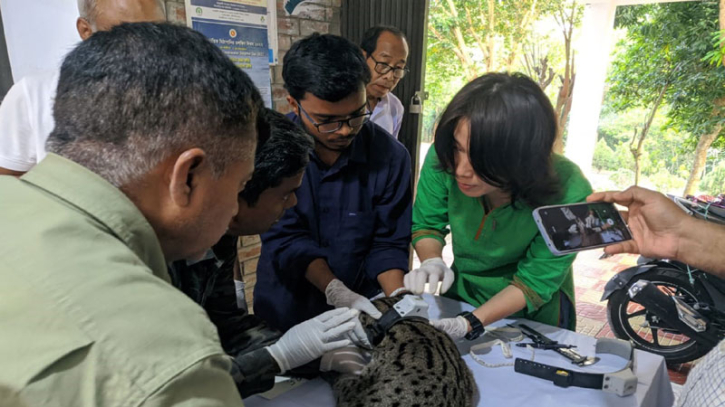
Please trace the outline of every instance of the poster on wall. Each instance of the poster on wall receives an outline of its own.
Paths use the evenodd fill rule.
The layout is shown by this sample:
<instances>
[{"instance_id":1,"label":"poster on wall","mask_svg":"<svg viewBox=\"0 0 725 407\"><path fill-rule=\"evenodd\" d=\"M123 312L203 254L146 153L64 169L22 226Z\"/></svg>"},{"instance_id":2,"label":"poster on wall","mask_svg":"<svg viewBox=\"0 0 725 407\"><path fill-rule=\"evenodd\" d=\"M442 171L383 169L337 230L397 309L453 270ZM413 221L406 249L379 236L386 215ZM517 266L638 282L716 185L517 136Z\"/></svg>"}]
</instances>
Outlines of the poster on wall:
<instances>
[{"instance_id":1,"label":"poster on wall","mask_svg":"<svg viewBox=\"0 0 725 407\"><path fill-rule=\"evenodd\" d=\"M269 51L269 61L270 65L276 65L279 63L278 58L278 51L277 16L276 0L268 0L267 13L268 18L267 20Z\"/></svg>"},{"instance_id":2,"label":"poster on wall","mask_svg":"<svg viewBox=\"0 0 725 407\"><path fill-rule=\"evenodd\" d=\"M267 23L267 0L185 0L187 20L187 25L193 29L202 33L213 43L219 47L236 65L247 73L259 90L267 106L271 108L270 57Z\"/></svg>"}]
</instances>

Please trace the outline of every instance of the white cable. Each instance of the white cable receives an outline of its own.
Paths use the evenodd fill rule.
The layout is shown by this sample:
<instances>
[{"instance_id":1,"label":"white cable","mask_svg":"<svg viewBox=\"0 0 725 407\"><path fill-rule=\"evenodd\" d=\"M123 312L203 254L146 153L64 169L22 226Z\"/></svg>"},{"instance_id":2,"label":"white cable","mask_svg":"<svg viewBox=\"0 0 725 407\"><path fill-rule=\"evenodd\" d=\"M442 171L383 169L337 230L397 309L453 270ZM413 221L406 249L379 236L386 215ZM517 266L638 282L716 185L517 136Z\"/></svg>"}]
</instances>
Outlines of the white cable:
<instances>
[{"instance_id":1,"label":"white cable","mask_svg":"<svg viewBox=\"0 0 725 407\"><path fill-rule=\"evenodd\" d=\"M497 345L501 345L502 351L506 358L511 358L512 356L509 343L506 343L498 339L494 341L472 346L469 353L474 361L483 366L489 368L496 368L503 367L514 366L514 363L508 363L490 364L481 359L474 351L484 349L492 348ZM534 361L535 357L535 351L533 347L529 345L525 347L531 351L531 356L530 361ZM505 347L508 347L508 352L506 351Z\"/></svg>"}]
</instances>

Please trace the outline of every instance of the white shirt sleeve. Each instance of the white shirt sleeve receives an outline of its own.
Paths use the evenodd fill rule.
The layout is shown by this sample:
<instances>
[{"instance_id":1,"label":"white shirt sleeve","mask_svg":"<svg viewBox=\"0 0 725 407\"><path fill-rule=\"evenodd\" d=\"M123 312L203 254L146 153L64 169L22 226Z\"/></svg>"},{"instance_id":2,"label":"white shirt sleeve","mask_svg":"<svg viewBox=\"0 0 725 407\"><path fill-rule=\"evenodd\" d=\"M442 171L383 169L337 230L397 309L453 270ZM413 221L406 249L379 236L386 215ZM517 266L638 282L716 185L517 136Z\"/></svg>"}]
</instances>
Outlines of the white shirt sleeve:
<instances>
[{"instance_id":1,"label":"white shirt sleeve","mask_svg":"<svg viewBox=\"0 0 725 407\"><path fill-rule=\"evenodd\" d=\"M391 109L394 123L394 127L392 135L397 139L399 138L399 133L402 126L403 117L404 113L404 108L400 100L391 93L390 92L391 100Z\"/></svg>"},{"instance_id":2,"label":"white shirt sleeve","mask_svg":"<svg viewBox=\"0 0 725 407\"><path fill-rule=\"evenodd\" d=\"M725 405L725 340L723 340L701 360L689 374L686 382L678 398L675 403L675 407L716 407Z\"/></svg>"},{"instance_id":3,"label":"white shirt sleeve","mask_svg":"<svg viewBox=\"0 0 725 407\"><path fill-rule=\"evenodd\" d=\"M53 112L53 104L59 76L59 71L48 71L39 74L26 77L20 80L11 88L0 106L0 167L16 171L27 171L46 156L45 144L47 139L54 127Z\"/></svg>"},{"instance_id":4,"label":"white shirt sleeve","mask_svg":"<svg viewBox=\"0 0 725 407\"><path fill-rule=\"evenodd\" d=\"M25 82L21 81L12 86L0 105L0 167L16 171L27 171L37 162L36 155L35 140L33 136L30 121L30 111L28 97L25 87Z\"/></svg>"}]
</instances>

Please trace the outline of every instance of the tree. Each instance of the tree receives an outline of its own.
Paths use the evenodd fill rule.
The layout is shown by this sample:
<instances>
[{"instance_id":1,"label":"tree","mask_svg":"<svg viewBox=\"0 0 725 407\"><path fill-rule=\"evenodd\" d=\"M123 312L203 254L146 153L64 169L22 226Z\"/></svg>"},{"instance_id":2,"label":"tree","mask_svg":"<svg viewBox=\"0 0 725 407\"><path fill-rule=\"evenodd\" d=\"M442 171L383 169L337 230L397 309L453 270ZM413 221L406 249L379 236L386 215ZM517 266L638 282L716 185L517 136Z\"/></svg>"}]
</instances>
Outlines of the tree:
<instances>
[{"instance_id":1,"label":"tree","mask_svg":"<svg viewBox=\"0 0 725 407\"><path fill-rule=\"evenodd\" d=\"M544 16L550 15L559 8L563 0L553 1L531 0L505 1L485 0L432 0L429 19L429 29L435 44L445 44L445 48L457 58L465 75L469 81L486 72L512 69L520 55L523 45L533 29L535 21Z\"/></svg>"},{"instance_id":2,"label":"tree","mask_svg":"<svg viewBox=\"0 0 725 407\"><path fill-rule=\"evenodd\" d=\"M624 51L616 57L610 77L612 97L616 98L620 107L649 106L655 112L659 103L668 103L668 125L683 133L693 135L690 145L698 144L695 150L695 160L684 194L691 193L696 187L705 164L707 150L722 133L725 102L725 70L703 60L712 47L708 40L718 29L718 5L711 1L701 1L624 7L619 9L615 24L628 29L628 37ZM636 161L642 152L643 136L642 130L649 130L652 114L643 123L639 135L633 139L631 148Z\"/></svg>"},{"instance_id":3,"label":"tree","mask_svg":"<svg viewBox=\"0 0 725 407\"><path fill-rule=\"evenodd\" d=\"M551 99L555 99L561 129L565 126L571 104L574 74L574 63L571 41L575 27L580 23L583 7L574 0L532 0L510 1L478 0L432 0L429 17L429 32L426 71L426 88L431 96L425 108L425 123L433 122L448 100L462 85L486 72L524 70L537 80L530 68L542 62L535 56L532 60L523 49L529 44L540 44L531 38L535 30L537 21L546 18L555 18L560 25L563 35L563 43L556 41L556 46L564 51L555 50L556 58L551 54L551 46L540 55L549 63L543 70L550 78L547 84L540 83L544 89L557 78L561 82L559 92ZM559 63L558 53L565 55L563 63Z\"/></svg>"},{"instance_id":4,"label":"tree","mask_svg":"<svg viewBox=\"0 0 725 407\"><path fill-rule=\"evenodd\" d=\"M634 159L634 185L638 185L641 177L641 160L645 141L655 116L663 101L675 77L676 65L665 38L660 36L652 36L649 29L642 30L641 27L649 27L647 20L652 18L650 11L655 7L647 7L635 11L625 8L621 8L615 21L615 26L629 26L628 36L618 46L623 50L616 55L611 67L608 81L611 85L607 96L613 99L612 106L616 112L638 107L645 108L647 112L640 127L634 127L629 149Z\"/></svg>"},{"instance_id":5,"label":"tree","mask_svg":"<svg viewBox=\"0 0 725 407\"><path fill-rule=\"evenodd\" d=\"M673 110L671 117L673 124L698 136L693 165L683 195L694 194L702 177L706 162L708 149L714 144L716 140L725 134L725 68L699 58L687 66L688 74L681 89L672 102ZM711 3L700 3L695 11L702 14L689 15L683 10L682 16L692 17L689 21L691 26L687 37L693 40L691 52L696 52L696 55L707 55L711 47L704 39L719 31L725 35L725 0L720 0L719 8ZM716 45L722 43L722 36ZM720 50L722 54L722 44Z\"/></svg>"},{"instance_id":6,"label":"tree","mask_svg":"<svg viewBox=\"0 0 725 407\"><path fill-rule=\"evenodd\" d=\"M556 75L550 64L552 49L543 50L538 37L531 37L523 56L525 72L532 78L537 81L544 91L552 83L555 77L559 79L560 85L556 95L554 106L558 124L556 137L554 145L554 152L562 154L564 149L563 136L567 123L572 104L575 75L575 65L572 41L574 30L581 22L584 8L581 4L574 0L568 0L557 3L551 11L554 19L561 30L563 42L563 72Z\"/></svg>"},{"instance_id":7,"label":"tree","mask_svg":"<svg viewBox=\"0 0 725 407\"><path fill-rule=\"evenodd\" d=\"M563 134L567 124L572 105L575 74L574 54L572 48L572 39L574 27L580 24L583 13L583 6L573 0L568 4L564 4L556 10L555 17L557 22L562 30L564 40L565 54L565 61L564 74L559 76L561 83L557 97L555 109L559 125L557 129L557 134L554 145L554 152L562 154L564 150Z\"/></svg>"}]
</instances>

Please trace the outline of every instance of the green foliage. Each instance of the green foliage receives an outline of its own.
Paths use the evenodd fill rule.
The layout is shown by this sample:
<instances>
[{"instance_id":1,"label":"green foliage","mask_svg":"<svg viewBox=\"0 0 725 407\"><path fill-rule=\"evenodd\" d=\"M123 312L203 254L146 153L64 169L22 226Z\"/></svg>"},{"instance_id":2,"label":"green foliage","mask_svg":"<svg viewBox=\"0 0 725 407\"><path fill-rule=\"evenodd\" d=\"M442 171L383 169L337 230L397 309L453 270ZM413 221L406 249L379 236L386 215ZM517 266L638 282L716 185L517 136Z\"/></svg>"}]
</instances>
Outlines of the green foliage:
<instances>
[{"instance_id":1,"label":"green foliage","mask_svg":"<svg viewBox=\"0 0 725 407\"><path fill-rule=\"evenodd\" d=\"M679 132L666 126L668 109L666 105L654 118L650 135L645 141L643 155L641 163L645 175L652 174L664 169L677 176L686 178L687 174L686 168L692 161L694 155L687 145L686 140L690 137L689 134ZM634 162L629 150L630 142L634 128L641 124L641 120L645 113L644 108L633 108L619 113L609 104L604 104L600 119L598 131L599 140L595 153L595 161L598 154L608 154L600 150L599 144L604 143L619 159L613 164L608 166L596 165L594 167L603 170L615 170L622 167L633 168Z\"/></svg>"},{"instance_id":2,"label":"green foliage","mask_svg":"<svg viewBox=\"0 0 725 407\"><path fill-rule=\"evenodd\" d=\"M657 172L648 176L647 179L648 183L652 184L656 190L666 192L682 191L686 183L686 179L672 175L666 169L660 168Z\"/></svg>"},{"instance_id":3,"label":"green foliage","mask_svg":"<svg viewBox=\"0 0 725 407\"><path fill-rule=\"evenodd\" d=\"M655 116L650 136L645 141L643 157L640 161L643 177L641 184L664 192L680 193L689 175L689 167L695 155L686 147L686 139L690 136L666 127L667 106ZM623 189L632 184L634 163L633 157L629 150L632 129L640 123L644 113L644 108L633 108L619 113L609 104L604 104L598 130L599 137L594 154L593 167L599 171L606 173L612 185L610 189ZM715 155L712 161L718 160Z\"/></svg>"},{"instance_id":4,"label":"green foliage","mask_svg":"<svg viewBox=\"0 0 725 407\"><path fill-rule=\"evenodd\" d=\"M610 75L611 86L610 91L615 109L623 110L633 107L650 105L665 84L670 84L664 100L669 105L667 125L691 136L688 142L693 148L701 135L710 133L725 114L725 109L715 110L715 101L725 98L725 70L704 60L712 51L712 36L718 31L718 3L711 1L678 2L640 6L621 7L615 21L618 26L628 28L628 38L619 45L620 51L616 54Z\"/></svg>"},{"instance_id":5,"label":"green foliage","mask_svg":"<svg viewBox=\"0 0 725 407\"><path fill-rule=\"evenodd\" d=\"M485 73L489 64L494 71L508 70L525 71L522 54L531 43L541 47L544 53L551 56L550 63L556 74L564 75L564 50L563 39L558 28L548 33L537 32L537 21L550 18L554 23L553 16L566 11L572 0L556 0L542 1L538 0L494 1L494 25L489 27L489 2L485 0L452 0L456 13L451 12L448 0L431 0L429 10L425 88L429 95L424 106L423 129L422 141L430 143L435 123L445 107L457 91L468 82L469 78ZM463 54L471 61L471 66L464 66L457 54ZM487 47L488 35L496 46L492 56ZM549 88L553 103L556 96L554 88L558 87L558 80L554 80L556 87ZM575 26L580 24L581 12L575 14ZM462 48L457 38L455 28L458 28L463 44Z\"/></svg>"},{"instance_id":6,"label":"green foliage","mask_svg":"<svg viewBox=\"0 0 725 407\"><path fill-rule=\"evenodd\" d=\"M710 64L719 67L723 65L723 61L725 57L725 30L713 33L712 37L712 41L714 49L709 52L703 57L702 61Z\"/></svg>"},{"instance_id":7,"label":"green foliage","mask_svg":"<svg viewBox=\"0 0 725 407\"><path fill-rule=\"evenodd\" d=\"M641 108L635 108L619 111L612 106L613 104L611 99L607 98L601 112L598 128L598 132L599 138L603 138L609 147L614 149L618 145L622 143L627 143L631 138L633 133L633 129L641 123L645 110ZM661 122L660 116L657 116L653 125L653 132L656 132Z\"/></svg>"},{"instance_id":8,"label":"green foliage","mask_svg":"<svg viewBox=\"0 0 725 407\"><path fill-rule=\"evenodd\" d=\"M634 171L624 168L619 168L609 176L609 179L617 185L620 186L625 186L632 185L634 180Z\"/></svg>"},{"instance_id":9,"label":"green foliage","mask_svg":"<svg viewBox=\"0 0 725 407\"><path fill-rule=\"evenodd\" d=\"M636 6L618 7L614 26L626 30L627 34L616 46L608 79L609 88L606 95L599 128L600 142L597 147L598 168L605 171L616 171L612 177L622 181L627 177L622 168L634 169L622 160L618 161L612 158L624 152L622 145L628 146L636 127L641 129L660 92L665 89L663 104L655 117L644 145L644 153L641 161L642 173L646 179L643 184L667 191L674 191L686 182L694 159L694 151L700 137L713 131L719 123L725 123L725 108L719 107L725 99L725 70L721 65L725 44L718 29L718 4L713 1L701 1L653 4ZM716 171L711 169L719 159L716 154L705 169L707 181L702 188L717 184ZM717 152L725 147L725 137L719 137L711 147ZM602 147L602 140L611 153ZM721 136L725 136L725 127Z\"/></svg>"},{"instance_id":10,"label":"green foliage","mask_svg":"<svg viewBox=\"0 0 725 407\"><path fill-rule=\"evenodd\" d=\"M609 171L616 171L623 168L628 169L634 167L634 161L629 149L628 143L619 143L612 148L606 142L604 138L600 138L595 147L593 162L593 167L600 170Z\"/></svg>"},{"instance_id":11,"label":"green foliage","mask_svg":"<svg viewBox=\"0 0 725 407\"><path fill-rule=\"evenodd\" d=\"M617 168L617 161L615 156L615 152L609 147L604 138L600 138L597 143L594 151L593 160L592 164L594 168L601 170L611 170Z\"/></svg>"},{"instance_id":12,"label":"green foliage","mask_svg":"<svg viewBox=\"0 0 725 407\"><path fill-rule=\"evenodd\" d=\"M725 161L721 161L708 173L703 177L699 187L704 192L714 196L725 192Z\"/></svg>"}]
</instances>

